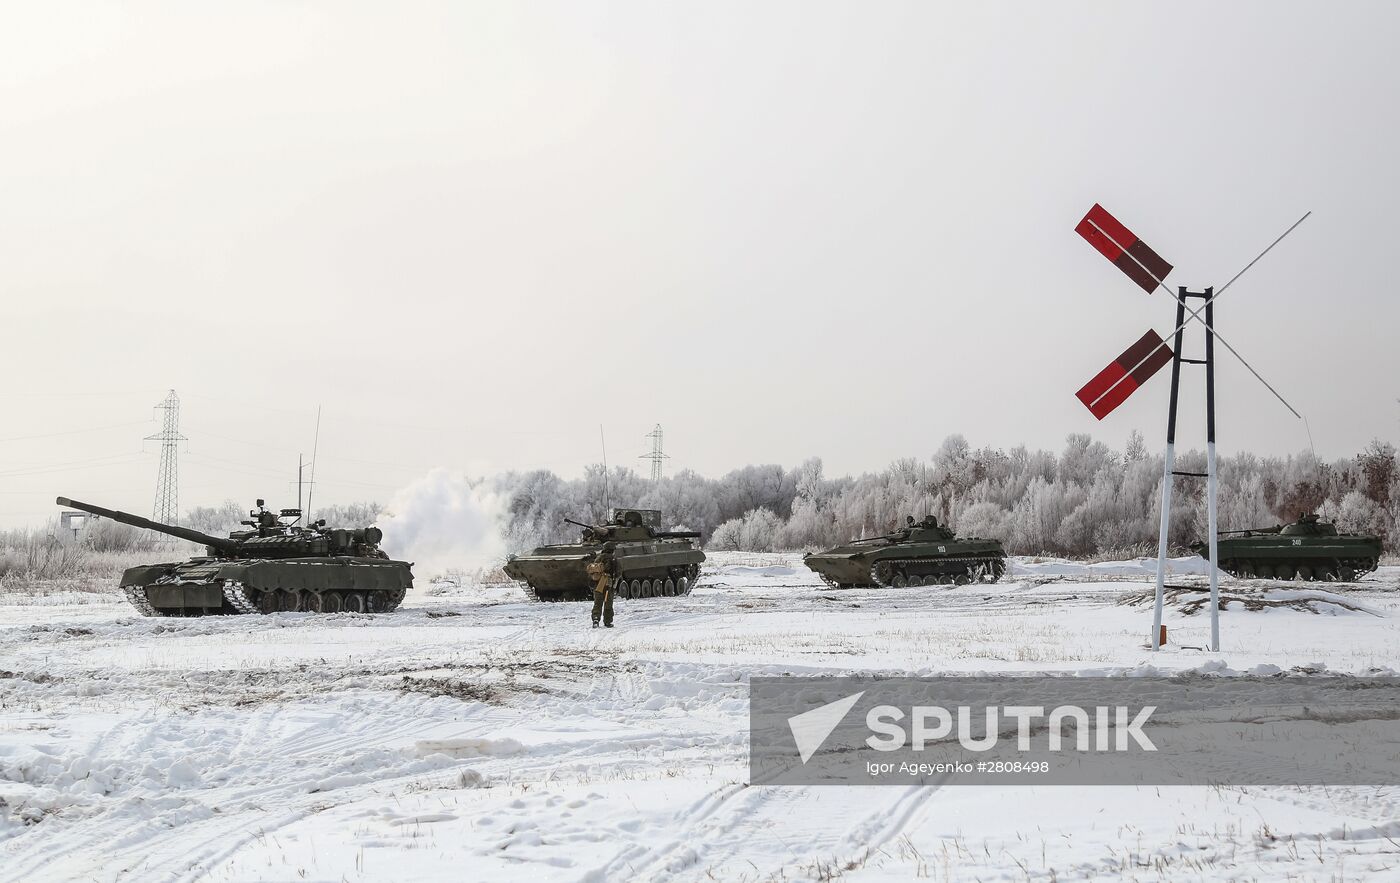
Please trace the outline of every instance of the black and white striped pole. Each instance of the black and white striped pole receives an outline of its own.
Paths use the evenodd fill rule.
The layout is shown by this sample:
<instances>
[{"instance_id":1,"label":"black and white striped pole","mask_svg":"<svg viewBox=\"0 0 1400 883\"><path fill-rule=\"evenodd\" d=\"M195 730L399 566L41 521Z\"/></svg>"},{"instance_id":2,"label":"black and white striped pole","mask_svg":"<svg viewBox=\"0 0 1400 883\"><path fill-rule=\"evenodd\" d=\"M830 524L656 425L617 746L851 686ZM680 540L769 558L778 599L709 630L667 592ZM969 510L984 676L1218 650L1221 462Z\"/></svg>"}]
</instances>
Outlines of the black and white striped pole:
<instances>
[{"instance_id":1,"label":"black and white striped pole","mask_svg":"<svg viewBox=\"0 0 1400 883\"><path fill-rule=\"evenodd\" d=\"M1211 651L1219 651L1219 621L1217 523L1217 489L1214 380L1213 288L1208 288L1201 292L1191 292L1182 286L1177 292L1177 327L1174 340L1164 469L1161 493L1161 511L1153 622L1148 644L1155 650L1160 649L1172 495L1176 477L1206 478L1207 483L1207 515L1209 539L1209 558ZM1206 375L1207 446L1207 473L1178 472L1175 468L1175 447L1181 368L1182 363L1204 366ZM1189 359L1181 356L1187 298L1205 298L1205 355L1203 359Z\"/></svg>"}]
</instances>

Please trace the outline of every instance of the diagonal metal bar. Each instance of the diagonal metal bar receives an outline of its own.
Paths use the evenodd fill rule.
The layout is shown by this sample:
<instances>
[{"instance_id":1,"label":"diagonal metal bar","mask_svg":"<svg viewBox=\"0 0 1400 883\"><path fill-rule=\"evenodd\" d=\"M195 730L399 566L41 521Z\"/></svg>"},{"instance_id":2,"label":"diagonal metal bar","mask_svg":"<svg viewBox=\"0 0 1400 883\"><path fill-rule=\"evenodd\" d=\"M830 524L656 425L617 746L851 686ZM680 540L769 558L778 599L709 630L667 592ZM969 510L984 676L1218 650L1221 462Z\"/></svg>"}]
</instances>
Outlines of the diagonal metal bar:
<instances>
[{"instance_id":1,"label":"diagonal metal bar","mask_svg":"<svg viewBox=\"0 0 1400 883\"><path fill-rule=\"evenodd\" d=\"M1298 226L1311 215L1309 210L1233 277L1210 298L1202 304L1200 309L1204 309L1207 304L1211 304L1231 285L1256 263L1261 259ZM1302 415L1287 402L1257 370L1253 368L1217 330L1211 329L1215 337L1237 359L1297 418L1302 419ZM1163 343L1150 352L1124 376L1129 376L1151 358L1153 354L1165 346L1165 339L1174 336L1176 332L1182 329L1193 320L1205 324L1204 320L1199 313L1188 305L1186 309L1191 317L1182 322L1180 326L1164 337ZM1090 221L1091 225L1116 245L1123 249L1122 244L1097 225ZM1166 291L1176 300L1177 294L1148 271L1150 276ZM1120 379L1106 389L1098 398L1102 398L1124 380Z\"/></svg>"}]
</instances>

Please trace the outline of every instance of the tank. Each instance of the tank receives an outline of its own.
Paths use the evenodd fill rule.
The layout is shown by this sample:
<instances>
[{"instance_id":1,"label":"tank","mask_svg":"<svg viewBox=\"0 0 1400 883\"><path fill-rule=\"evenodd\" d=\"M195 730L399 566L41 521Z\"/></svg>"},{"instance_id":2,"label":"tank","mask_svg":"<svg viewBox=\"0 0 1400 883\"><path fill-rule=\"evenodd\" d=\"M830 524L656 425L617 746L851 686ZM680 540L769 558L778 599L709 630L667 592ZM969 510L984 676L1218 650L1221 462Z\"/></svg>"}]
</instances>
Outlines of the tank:
<instances>
[{"instance_id":1,"label":"tank","mask_svg":"<svg viewBox=\"0 0 1400 883\"><path fill-rule=\"evenodd\" d=\"M146 616L190 616L284 612L388 612L398 607L412 583L411 563L391 559L378 547L383 535L378 528L327 528L323 519L309 525L297 525L302 513L296 509L282 509L278 515L265 509L263 499L242 523L248 529L235 531L224 538L61 497L57 504L207 546L206 555L179 562L136 566L126 569L119 584L130 603Z\"/></svg>"},{"instance_id":2,"label":"tank","mask_svg":"<svg viewBox=\"0 0 1400 883\"><path fill-rule=\"evenodd\" d=\"M905 527L883 535L860 539L823 552L804 555L804 563L829 585L836 588L879 586L886 587L956 584L997 581L1005 570L1005 554L1000 541L994 539L958 538L931 515L917 523L909 515Z\"/></svg>"},{"instance_id":3,"label":"tank","mask_svg":"<svg viewBox=\"0 0 1400 883\"><path fill-rule=\"evenodd\" d=\"M611 543L618 572L612 581L614 598L642 598L682 596L690 593L698 577L700 565L706 557L696 544L700 532L660 530L661 514L658 510L625 508L612 509L608 521L601 525L592 525L566 518L566 522L582 528L579 542L541 546L526 554L511 556L502 568L508 577L523 584L528 596L537 601L592 601L593 585L586 572L586 566L602 552L605 543Z\"/></svg>"},{"instance_id":4,"label":"tank","mask_svg":"<svg viewBox=\"0 0 1400 883\"><path fill-rule=\"evenodd\" d=\"M1333 524L1323 521L1314 513L1304 513L1292 524L1238 531L1220 532L1217 544L1220 569L1236 577L1313 580L1350 582L1377 568L1382 550L1380 538L1373 535L1339 533ZM1197 542L1190 547L1204 558L1209 556L1209 548L1206 542Z\"/></svg>"}]
</instances>

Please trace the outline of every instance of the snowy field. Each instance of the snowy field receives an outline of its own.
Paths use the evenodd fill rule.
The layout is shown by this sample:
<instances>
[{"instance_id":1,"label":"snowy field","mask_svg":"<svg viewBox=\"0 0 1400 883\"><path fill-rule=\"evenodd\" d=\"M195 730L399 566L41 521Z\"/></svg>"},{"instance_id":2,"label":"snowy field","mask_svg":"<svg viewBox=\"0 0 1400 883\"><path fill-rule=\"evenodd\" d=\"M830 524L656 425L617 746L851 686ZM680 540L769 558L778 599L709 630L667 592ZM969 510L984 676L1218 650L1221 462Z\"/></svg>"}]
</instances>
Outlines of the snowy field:
<instances>
[{"instance_id":1,"label":"snowy field","mask_svg":"<svg viewBox=\"0 0 1400 883\"><path fill-rule=\"evenodd\" d=\"M1147 652L1151 565L1018 561L1001 585L930 589L832 591L819 584L795 556L713 555L700 588L684 599L620 601L617 630L591 630L584 604L529 604L515 587L421 584L397 614L144 619L111 594L0 595L0 880L418 880L553 881L668 880L1400 880L1400 788L747 788L747 677L758 674L1075 672L1106 675L1182 671L1265 674L1300 669L1359 674L1400 668L1400 568L1385 568L1358 584L1323 590L1258 582L1225 584L1224 653L1206 653L1207 617L1199 608L1200 567L1177 561L1166 651Z\"/></svg>"}]
</instances>

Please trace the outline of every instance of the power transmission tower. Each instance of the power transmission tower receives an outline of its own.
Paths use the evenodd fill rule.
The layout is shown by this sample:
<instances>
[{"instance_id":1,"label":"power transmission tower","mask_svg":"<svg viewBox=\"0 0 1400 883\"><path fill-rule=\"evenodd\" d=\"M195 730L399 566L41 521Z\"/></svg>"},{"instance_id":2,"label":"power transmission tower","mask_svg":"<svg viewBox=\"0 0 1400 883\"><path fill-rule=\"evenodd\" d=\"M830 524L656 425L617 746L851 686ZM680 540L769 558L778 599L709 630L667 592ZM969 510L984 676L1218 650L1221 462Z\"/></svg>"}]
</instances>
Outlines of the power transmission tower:
<instances>
[{"instance_id":1,"label":"power transmission tower","mask_svg":"<svg viewBox=\"0 0 1400 883\"><path fill-rule=\"evenodd\" d=\"M661 425L657 424L652 432L645 436L653 440L652 451L648 454L640 455L641 459L651 460L651 481L660 482L663 472L663 461L670 458L663 451L663 431Z\"/></svg>"},{"instance_id":2,"label":"power transmission tower","mask_svg":"<svg viewBox=\"0 0 1400 883\"><path fill-rule=\"evenodd\" d=\"M173 388L164 400L155 407L165 410L162 431L145 438L149 440L159 440L162 444L153 511L153 520L167 524L178 524L179 513L178 504L178 443L186 438L179 433L179 398Z\"/></svg>"}]
</instances>

